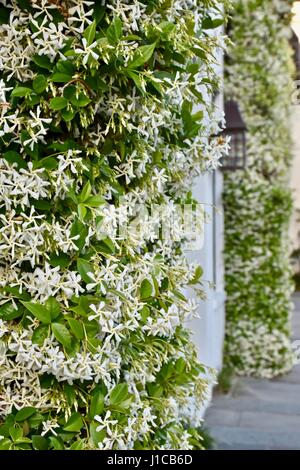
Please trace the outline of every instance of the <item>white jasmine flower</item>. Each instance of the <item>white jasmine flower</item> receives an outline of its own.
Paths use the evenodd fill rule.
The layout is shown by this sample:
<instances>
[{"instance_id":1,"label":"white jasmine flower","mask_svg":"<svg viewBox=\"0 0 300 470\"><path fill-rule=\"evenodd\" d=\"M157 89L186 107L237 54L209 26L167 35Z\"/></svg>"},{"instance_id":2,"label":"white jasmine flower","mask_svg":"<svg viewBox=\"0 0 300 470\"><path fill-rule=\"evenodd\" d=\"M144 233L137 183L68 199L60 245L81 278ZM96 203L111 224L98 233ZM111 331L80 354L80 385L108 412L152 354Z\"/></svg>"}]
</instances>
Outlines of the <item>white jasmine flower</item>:
<instances>
[{"instance_id":1,"label":"white jasmine flower","mask_svg":"<svg viewBox=\"0 0 300 470\"><path fill-rule=\"evenodd\" d=\"M95 416L94 419L96 421L99 423L100 423L96 430L98 432L104 429L105 429L106 433L111 437L113 433L113 431L112 427L116 425L118 422L118 420L114 420L110 419L111 415L111 411L109 410L108 409L104 418L102 418L98 415Z\"/></svg>"},{"instance_id":2,"label":"white jasmine flower","mask_svg":"<svg viewBox=\"0 0 300 470\"><path fill-rule=\"evenodd\" d=\"M49 420L45 421L42 423L43 429L41 436L43 436L47 434L49 432L55 436L57 436L57 431L56 433L55 429L59 428L59 425L55 419L51 419L53 420Z\"/></svg>"},{"instance_id":3,"label":"white jasmine flower","mask_svg":"<svg viewBox=\"0 0 300 470\"><path fill-rule=\"evenodd\" d=\"M99 58L99 54L97 54L94 50L97 46L98 42L96 41L89 45L88 44L86 39L82 37L82 40L83 48L75 48L76 53L84 56L82 62L85 67L89 60L91 56L96 62Z\"/></svg>"}]
</instances>

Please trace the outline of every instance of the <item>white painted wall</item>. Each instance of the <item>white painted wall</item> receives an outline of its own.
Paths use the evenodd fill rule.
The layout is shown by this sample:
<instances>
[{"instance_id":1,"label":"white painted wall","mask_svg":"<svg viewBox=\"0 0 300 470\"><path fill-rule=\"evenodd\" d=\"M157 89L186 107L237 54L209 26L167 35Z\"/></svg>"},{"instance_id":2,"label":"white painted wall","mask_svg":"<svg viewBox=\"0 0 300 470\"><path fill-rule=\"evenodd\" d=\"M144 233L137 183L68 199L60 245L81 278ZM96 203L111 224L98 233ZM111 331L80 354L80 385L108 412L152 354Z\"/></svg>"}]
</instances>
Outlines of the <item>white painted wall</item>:
<instances>
[{"instance_id":1,"label":"white painted wall","mask_svg":"<svg viewBox=\"0 0 300 470\"><path fill-rule=\"evenodd\" d=\"M197 348L200 362L219 373L222 367L225 326L225 304L223 252L224 248L224 223L222 197L223 191L223 175L219 169L211 173L206 173L196 179L193 189L194 198L204 206L204 210L209 216L209 220L204 227L204 244L198 249L187 253L188 259L201 265L203 269L203 275L202 279L205 283L204 287L207 294L207 299L199 302L196 298L199 305L197 312L198 316L189 321L187 325L193 333L193 339ZM213 383L210 379L211 384L207 403L202 408L201 416L203 416L210 401L213 389ZM223 98L220 94L218 101L221 120L223 105ZM196 294L189 293L192 298ZM222 67L219 72L222 73Z\"/></svg>"},{"instance_id":2,"label":"white painted wall","mask_svg":"<svg viewBox=\"0 0 300 470\"><path fill-rule=\"evenodd\" d=\"M198 312L199 318L192 319L188 324L193 333L193 338L198 350L199 358L201 362L210 367L220 370L222 366L222 359L225 321L224 304L224 296L223 239L223 225L222 202L223 178L220 170L213 173L204 175L198 178L194 188L194 195L197 200L204 204L205 211L209 214L211 221L205 225L204 232L204 245L202 249L188 253L189 259L200 264L204 269L203 278L207 295L207 299L200 302Z\"/></svg>"},{"instance_id":3,"label":"white painted wall","mask_svg":"<svg viewBox=\"0 0 300 470\"><path fill-rule=\"evenodd\" d=\"M187 325L193 333L193 339L197 348L199 360L207 366L219 372L222 367L225 326L225 305L223 253L224 243L224 226L222 196L223 192L223 175L219 169L211 173L207 173L197 178L192 189L194 198L203 205L205 210L210 216L210 222L204 225L204 245L197 250L187 252L187 256L190 261L200 264L204 271L202 278L205 282L205 289L207 293L207 299L203 301L196 299L199 304L198 317L189 321ZM223 60L223 51L220 49L218 60L215 67L218 75L222 78L224 69ZM223 115L223 95L219 94L215 102L219 110L220 122ZM210 401L211 396L203 407L201 415L203 416L206 408ZM222 34L222 27L216 30L212 30L212 34ZM193 292L187 292L190 297L196 296ZM212 394L213 384L210 388L210 395ZM207 100L213 98L206 95Z\"/></svg>"},{"instance_id":4,"label":"white painted wall","mask_svg":"<svg viewBox=\"0 0 300 470\"><path fill-rule=\"evenodd\" d=\"M298 248L299 248L299 237L298 235L300 231L300 212L300 104L293 107L293 114L291 118L292 127L293 131L293 161L291 170L290 183L293 192L294 206L292 221L290 228L290 234L291 244L292 250Z\"/></svg>"}]
</instances>

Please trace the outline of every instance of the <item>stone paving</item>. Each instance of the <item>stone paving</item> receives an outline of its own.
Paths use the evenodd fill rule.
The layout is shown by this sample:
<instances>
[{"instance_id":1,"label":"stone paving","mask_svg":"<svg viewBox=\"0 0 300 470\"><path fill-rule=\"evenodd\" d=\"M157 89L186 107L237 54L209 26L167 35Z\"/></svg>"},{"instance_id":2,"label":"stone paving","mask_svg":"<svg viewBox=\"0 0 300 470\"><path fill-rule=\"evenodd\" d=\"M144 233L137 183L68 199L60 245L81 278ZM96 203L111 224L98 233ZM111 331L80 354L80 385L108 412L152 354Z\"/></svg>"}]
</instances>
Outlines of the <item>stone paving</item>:
<instances>
[{"instance_id":1,"label":"stone paving","mask_svg":"<svg viewBox=\"0 0 300 470\"><path fill-rule=\"evenodd\" d=\"M292 371L284 376L271 380L247 378L239 378L234 382L231 392L227 395L215 393L212 404L206 413L205 425L214 439L216 449L225 450L300 450L300 365L296 365ZM296 297L293 324L293 338L300 341L300 297Z\"/></svg>"}]
</instances>

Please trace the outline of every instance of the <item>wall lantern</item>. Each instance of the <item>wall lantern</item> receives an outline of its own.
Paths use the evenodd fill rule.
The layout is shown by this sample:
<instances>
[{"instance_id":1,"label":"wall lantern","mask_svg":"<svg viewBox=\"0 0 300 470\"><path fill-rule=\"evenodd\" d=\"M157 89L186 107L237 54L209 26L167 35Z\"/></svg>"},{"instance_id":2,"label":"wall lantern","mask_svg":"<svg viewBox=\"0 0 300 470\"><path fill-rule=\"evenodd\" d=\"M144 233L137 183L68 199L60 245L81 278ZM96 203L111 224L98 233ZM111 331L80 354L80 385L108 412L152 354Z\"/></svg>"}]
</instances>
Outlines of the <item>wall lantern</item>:
<instances>
[{"instance_id":1,"label":"wall lantern","mask_svg":"<svg viewBox=\"0 0 300 470\"><path fill-rule=\"evenodd\" d=\"M221 170L234 170L245 169L247 165L247 160L246 137L247 128L239 109L238 103L233 100L225 101L225 119L226 127L222 133L222 135L229 136L231 137L229 154L221 160L222 165Z\"/></svg>"},{"instance_id":2,"label":"wall lantern","mask_svg":"<svg viewBox=\"0 0 300 470\"><path fill-rule=\"evenodd\" d=\"M296 78L299 80L300 76L300 45L298 37L294 30L292 28L292 31L290 39L290 47L292 48L293 52L293 58L296 70L297 76ZM297 84L298 86L299 88L299 84Z\"/></svg>"}]
</instances>

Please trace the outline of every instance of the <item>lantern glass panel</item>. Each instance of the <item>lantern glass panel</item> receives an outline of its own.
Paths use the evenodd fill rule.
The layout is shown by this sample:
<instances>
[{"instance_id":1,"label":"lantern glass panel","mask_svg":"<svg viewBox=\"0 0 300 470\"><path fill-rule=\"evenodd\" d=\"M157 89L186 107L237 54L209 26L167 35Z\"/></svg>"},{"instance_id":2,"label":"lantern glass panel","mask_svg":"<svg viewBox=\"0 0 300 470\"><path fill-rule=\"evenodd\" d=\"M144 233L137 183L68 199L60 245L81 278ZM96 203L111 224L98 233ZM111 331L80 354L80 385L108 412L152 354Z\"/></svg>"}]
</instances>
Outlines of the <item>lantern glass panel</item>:
<instances>
[{"instance_id":1,"label":"lantern glass panel","mask_svg":"<svg viewBox=\"0 0 300 470\"><path fill-rule=\"evenodd\" d=\"M240 130L231 130L229 134L231 138L229 154L223 163L225 168L240 169L245 168L246 142L245 133Z\"/></svg>"}]
</instances>

